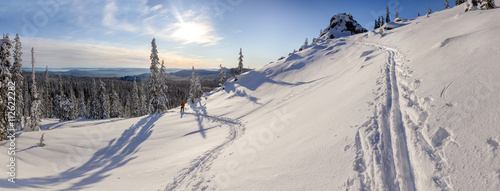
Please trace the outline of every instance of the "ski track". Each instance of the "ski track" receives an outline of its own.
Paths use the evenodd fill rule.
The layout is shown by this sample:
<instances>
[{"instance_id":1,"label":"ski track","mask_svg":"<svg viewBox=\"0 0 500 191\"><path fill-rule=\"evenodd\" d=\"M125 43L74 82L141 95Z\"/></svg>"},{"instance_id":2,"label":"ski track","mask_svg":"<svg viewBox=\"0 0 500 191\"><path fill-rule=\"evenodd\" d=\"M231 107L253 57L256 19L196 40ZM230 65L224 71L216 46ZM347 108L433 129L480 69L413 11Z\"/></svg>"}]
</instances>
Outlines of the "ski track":
<instances>
[{"instance_id":1,"label":"ski track","mask_svg":"<svg viewBox=\"0 0 500 191\"><path fill-rule=\"evenodd\" d=\"M432 100L431 98L420 99L413 93L420 86L420 80L416 79L413 83L410 79L412 72L408 67L403 65L405 56L397 48L370 42L353 42L385 51L388 55L386 63L381 71L382 75L377 81L378 88L374 91L375 98L374 115L358 129L355 139L356 152L353 169L358 174L347 181L347 190L355 183L359 183L359 190L402 190L406 191L431 189L436 190L453 190L446 172L447 166L442 144L450 134L444 129L440 129L442 132L430 137L423 129L428 128L427 121L429 114L426 109ZM431 173L423 167L428 166L435 167ZM443 134L447 136L435 136L438 134ZM432 145L428 140L432 137ZM440 144L435 144L434 138Z\"/></svg>"},{"instance_id":2,"label":"ski track","mask_svg":"<svg viewBox=\"0 0 500 191\"><path fill-rule=\"evenodd\" d=\"M207 115L197 114L210 120L220 122L225 125L229 126L230 131L225 141L221 144L207 151L203 154L190 162L189 166L179 171L178 175L175 176L173 182L167 185L167 187L163 190L167 191L178 190L207 190L210 186L211 178L204 174L206 171L210 170L211 166L213 162L223 151L226 147L232 143L237 139L244 133L245 129L244 125L240 121L224 117L213 116Z\"/></svg>"}]
</instances>

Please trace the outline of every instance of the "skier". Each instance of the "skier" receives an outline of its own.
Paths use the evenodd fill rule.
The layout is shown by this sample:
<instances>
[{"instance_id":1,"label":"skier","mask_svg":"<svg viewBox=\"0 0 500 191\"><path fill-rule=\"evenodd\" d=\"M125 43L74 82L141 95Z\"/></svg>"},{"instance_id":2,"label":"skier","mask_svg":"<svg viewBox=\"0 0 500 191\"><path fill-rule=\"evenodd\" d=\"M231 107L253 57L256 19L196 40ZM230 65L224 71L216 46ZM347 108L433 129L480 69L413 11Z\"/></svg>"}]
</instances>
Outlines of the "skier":
<instances>
[{"instance_id":1,"label":"skier","mask_svg":"<svg viewBox=\"0 0 500 191\"><path fill-rule=\"evenodd\" d=\"M181 106L181 112L184 112L185 103L182 99Z\"/></svg>"}]
</instances>

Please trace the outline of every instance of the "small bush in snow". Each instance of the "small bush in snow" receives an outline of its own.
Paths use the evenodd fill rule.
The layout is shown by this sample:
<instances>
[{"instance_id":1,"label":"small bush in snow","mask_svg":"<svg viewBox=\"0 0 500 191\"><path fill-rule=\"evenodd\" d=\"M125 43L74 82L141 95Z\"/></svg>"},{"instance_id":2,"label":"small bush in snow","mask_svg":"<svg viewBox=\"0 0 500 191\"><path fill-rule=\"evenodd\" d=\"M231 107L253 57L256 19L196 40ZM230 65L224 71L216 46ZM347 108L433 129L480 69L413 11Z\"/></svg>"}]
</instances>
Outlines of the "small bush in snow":
<instances>
[{"instance_id":1,"label":"small bush in snow","mask_svg":"<svg viewBox=\"0 0 500 191\"><path fill-rule=\"evenodd\" d=\"M40 139L40 141L38 145L39 147L43 147L46 145L43 143L44 139L43 136L44 138L44 133L43 133Z\"/></svg>"}]
</instances>

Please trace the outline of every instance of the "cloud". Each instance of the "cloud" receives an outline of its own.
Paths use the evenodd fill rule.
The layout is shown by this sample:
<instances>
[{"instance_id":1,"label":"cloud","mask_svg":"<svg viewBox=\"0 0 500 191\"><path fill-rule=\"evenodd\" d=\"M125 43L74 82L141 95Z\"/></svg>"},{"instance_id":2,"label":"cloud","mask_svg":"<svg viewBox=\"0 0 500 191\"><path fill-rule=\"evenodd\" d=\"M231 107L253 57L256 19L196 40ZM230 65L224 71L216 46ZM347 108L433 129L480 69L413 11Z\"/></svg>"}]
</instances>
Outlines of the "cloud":
<instances>
[{"instance_id":1,"label":"cloud","mask_svg":"<svg viewBox=\"0 0 500 191\"><path fill-rule=\"evenodd\" d=\"M118 31L123 31L135 33L145 36L153 36L163 40L175 41L185 45L189 44L193 44L205 46L209 46L217 44L223 38L218 35L212 21L211 15L202 7L193 7L188 10L183 10L183 1L170 1L169 5L160 4L148 5L147 1L137 2L132 3L125 1L110 1L104 6L102 17L102 25L106 27L108 31L103 32L106 34L114 34Z\"/></svg>"},{"instance_id":2,"label":"cloud","mask_svg":"<svg viewBox=\"0 0 500 191\"><path fill-rule=\"evenodd\" d=\"M163 6L160 8L154 9L157 5L149 9L150 13L148 17L144 18L142 23L144 31L143 35L154 36L164 40L171 40L179 42L183 44L196 44L204 46L208 46L215 45L223 39L217 34L212 22L211 17L203 8L192 9L183 11L178 9L183 6L172 4L171 3L169 12Z\"/></svg>"},{"instance_id":3,"label":"cloud","mask_svg":"<svg viewBox=\"0 0 500 191\"><path fill-rule=\"evenodd\" d=\"M143 68L149 68L150 47L146 47L138 49L128 49L118 45L103 44L96 43L92 44L88 43L72 42L66 41L32 37L21 37L23 44L23 65L27 66L31 64L31 55L30 53L31 47L35 47L35 53L36 67L43 67L47 64L50 68L75 67L87 68L94 67L103 67L107 68L120 67ZM206 68L215 67L215 64L208 63L200 59L187 58L182 56L175 52L159 51L160 58L165 60L165 64L170 68L187 68L193 66L201 68Z\"/></svg>"},{"instance_id":4,"label":"cloud","mask_svg":"<svg viewBox=\"0 0 500 191\"><path fill-rule=\"evenodd\" d=\"M113 30L124 30L130 32L134 32L138 29L137 28L131 24L130 24L125 21L118 21L115 16L116 13L118 9L115 2L113 1L108 3L105 7L103 11L103 16L102 23L103 25L108 27Z\"/></svg>"}]
</instances>

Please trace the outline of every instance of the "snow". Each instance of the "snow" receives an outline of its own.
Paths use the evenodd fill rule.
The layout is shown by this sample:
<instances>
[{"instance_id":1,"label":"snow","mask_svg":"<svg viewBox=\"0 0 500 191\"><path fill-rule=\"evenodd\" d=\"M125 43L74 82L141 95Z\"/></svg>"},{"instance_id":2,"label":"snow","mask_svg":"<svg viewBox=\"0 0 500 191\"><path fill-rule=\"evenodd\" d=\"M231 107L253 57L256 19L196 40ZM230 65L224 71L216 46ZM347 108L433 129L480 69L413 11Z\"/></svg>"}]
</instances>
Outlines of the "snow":
<instances>
[{"instance_id":1,"label":"snow","mask_svg":"<svg viewBox=\"0 0 500 191\"><path fill-rule=\"evenodd\" d=\"M0 186L4 190L364 190L500 190L500 162L498 145L500 140L500 75L500 53L500 23L496 21L500 14L500 9L463 12L463 7L459 6L404 22L405 25L388 31L382 36L375 31L335 39L319 38L316 43L279 61L241 75L237 82L227 81L224 89L220 88L204 95L196 104L188 105L185 113L179 113L179 107L162 114L128 119L78 120L59 123L53 120L43 120L44 125L50 124L50 130L22 133L17 140L17 183L6 182L7 177L4 173ZM43 132L45 147L36 147ZM1 152L0 161L8 161L7 152ZM2 149L8 150L8 144L2 143Z\"/></svg>"}]
</instances>

